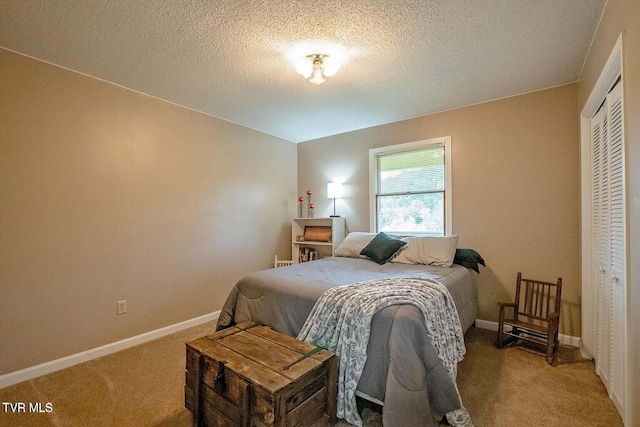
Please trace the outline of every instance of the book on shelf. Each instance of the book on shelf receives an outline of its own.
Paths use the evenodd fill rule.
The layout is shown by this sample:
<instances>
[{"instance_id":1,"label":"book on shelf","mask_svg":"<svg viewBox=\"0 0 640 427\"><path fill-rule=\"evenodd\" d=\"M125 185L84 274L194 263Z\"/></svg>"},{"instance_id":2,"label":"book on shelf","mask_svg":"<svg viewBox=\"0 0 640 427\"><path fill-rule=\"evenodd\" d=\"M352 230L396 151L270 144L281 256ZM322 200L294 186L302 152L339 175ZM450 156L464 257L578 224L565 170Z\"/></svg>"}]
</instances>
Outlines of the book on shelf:
<instances>
[{"instance_id":1,"label":"book on shelf","mask_svg":"<svg viewBox=\"0 0 640 427\"><path fill-rule=\"evenodd\" d=\"M300 246L298 255L299 259L299 262L303 262L312 261L318 259L318 254L317 250L311 247L301 247Z\"/></svg>"}]
</instances>

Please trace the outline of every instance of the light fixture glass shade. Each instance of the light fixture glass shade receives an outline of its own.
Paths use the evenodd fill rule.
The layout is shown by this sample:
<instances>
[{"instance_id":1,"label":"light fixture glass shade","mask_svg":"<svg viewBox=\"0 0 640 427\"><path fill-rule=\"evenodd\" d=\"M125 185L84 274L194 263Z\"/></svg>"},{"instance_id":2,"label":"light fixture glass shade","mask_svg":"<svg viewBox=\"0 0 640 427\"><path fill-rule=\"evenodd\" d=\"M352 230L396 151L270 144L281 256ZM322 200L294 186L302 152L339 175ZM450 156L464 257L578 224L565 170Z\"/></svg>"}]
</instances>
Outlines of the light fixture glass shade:
<instances>
[{"instance_id":1,"label":"light fixture glass shade","mask_svg":"<svg viewBox=\"0 0 640 427\"><path fill-rule=\"evenodd\" d=\"M312 83L317 84L321 84L325 82L326 80L324 79L321 66L314 66L312 76L309 81Z\"/></svg>"},{"instance_id":2,"label":"light fixture glass shade","mask_svg":"<svg viewBox=\"0 0 640 427\"><path fill-rule=\"evenodd\" d=\"M311 76L313 69L313 65L309 58L304 58L296 63L296 71L300 74L306 78L312 77Z\"/></svg>"},{"instance_id":3,"label":"light fixture glass shade","mask_svg":"<svg viewBox=\"0 0 640 427\"><path fill-rule=\"evenodd\" d=\"M334 76L337 72L340 66L340 64L338 60L332 57L328 56L324 58L324 75L328 77Z\"/></svg>"},{"instance_id":4,"label":"light fixture glass shade","mask_svg":"<svg viewBox=\"0 0 640 427\"><path fill-rule=\"evenodd\" d=\"M342 184L340 183L328 183L327 186L327 197L330 198L341 198L343 194Z\"/></svg>"}]
</instances>

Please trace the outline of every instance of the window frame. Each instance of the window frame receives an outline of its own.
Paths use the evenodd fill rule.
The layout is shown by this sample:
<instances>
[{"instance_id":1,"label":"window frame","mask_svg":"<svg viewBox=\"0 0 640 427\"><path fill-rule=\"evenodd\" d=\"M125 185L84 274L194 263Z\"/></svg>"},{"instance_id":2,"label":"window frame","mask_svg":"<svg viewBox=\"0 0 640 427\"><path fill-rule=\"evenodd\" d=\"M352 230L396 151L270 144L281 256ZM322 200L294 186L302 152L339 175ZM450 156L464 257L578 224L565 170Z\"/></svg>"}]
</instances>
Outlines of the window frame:
<instances>
[{"instance_id":1,"label":"window frame","mask_svg":"<svg viewBox=\"0 0 640 427\"><path fill-rule=\"evenodd\" d=\"M445 170L444 183L444 196L445 224L444 235L448 236L452 234L452 190L451 192L452 175L451 136L441 137L369 149L369 191L370 231L377 233L377 208L376 197L378 192L377 183L377 177L378 173L377 166L377 157L381 154L385 155L439 146L444 146L444 166ZM407 232L402 234L419 236L426 234L418 232Z\"/></svg>"}]
</instances>

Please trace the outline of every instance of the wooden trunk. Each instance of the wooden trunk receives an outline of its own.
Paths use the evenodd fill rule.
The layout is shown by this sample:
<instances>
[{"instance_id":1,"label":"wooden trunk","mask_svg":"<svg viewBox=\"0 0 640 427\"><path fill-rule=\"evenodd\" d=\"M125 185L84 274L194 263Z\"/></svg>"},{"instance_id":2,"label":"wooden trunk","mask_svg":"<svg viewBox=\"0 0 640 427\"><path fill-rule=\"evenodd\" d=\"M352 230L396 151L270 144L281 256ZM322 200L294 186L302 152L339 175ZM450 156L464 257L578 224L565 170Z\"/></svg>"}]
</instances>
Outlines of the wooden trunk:
<instances>
[{"instance_id":1,"label":"wooden trunk","mask_svg":"<svg viewBox=\"0 0 640 427\"><path fill-rule=\"evenodd\" d=\"M246 322L186 343L186 366L185 405L193 414L193 426L229 426L274 427L308 426L327 414L330 424L336 423L337 385L337 359L331 352L274 331L268 327Z\"/></svg>"}]
</instances>

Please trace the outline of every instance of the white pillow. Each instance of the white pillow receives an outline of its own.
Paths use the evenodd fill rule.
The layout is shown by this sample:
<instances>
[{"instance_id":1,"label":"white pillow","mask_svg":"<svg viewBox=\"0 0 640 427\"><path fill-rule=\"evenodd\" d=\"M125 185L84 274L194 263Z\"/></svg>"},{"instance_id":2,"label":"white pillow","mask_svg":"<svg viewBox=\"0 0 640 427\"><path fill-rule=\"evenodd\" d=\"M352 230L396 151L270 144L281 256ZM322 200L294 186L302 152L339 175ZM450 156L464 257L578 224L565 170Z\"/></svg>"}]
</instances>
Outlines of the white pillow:
<instances>
[{"instance_id":1,"label":"white pillow","mask_svg":"<svg viewBox=\"0 0 640 427\"><path fill-rule=\"evenodd\" d=\"M361 257L360 253L373 239L376 235L376 233L360 232L350 232L334 252L335 256L342 257L352 257L357 258Z\"/></svg>"},{"instance_id":2,"label":"white pillow","mask_svg":"<svg viewBox=\"0 0 640 427\"><path fill-rule=\"evenodd\" d=\"M443 237L409 237L402 239L408 243L403 250L391 261L395 263L414 264L422 264L446 267L451 267L454 259L458 240L458 235L454 235Z\"/></svg>"}]
</instances>

